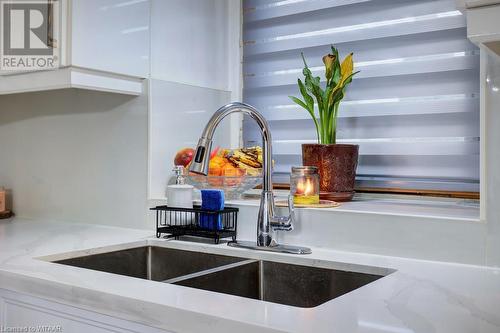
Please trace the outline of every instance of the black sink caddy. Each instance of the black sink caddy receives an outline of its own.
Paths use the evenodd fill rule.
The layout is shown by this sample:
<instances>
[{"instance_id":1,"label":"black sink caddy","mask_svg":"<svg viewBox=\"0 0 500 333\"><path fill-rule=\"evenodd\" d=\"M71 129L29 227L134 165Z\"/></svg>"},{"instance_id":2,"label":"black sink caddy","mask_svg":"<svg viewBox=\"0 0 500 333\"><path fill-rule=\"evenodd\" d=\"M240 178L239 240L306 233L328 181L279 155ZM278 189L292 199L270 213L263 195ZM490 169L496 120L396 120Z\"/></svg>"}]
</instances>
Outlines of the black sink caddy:
<instances>
[{"instance_id":1,"label":"black sink caddy","mask_svg":"<svg viewBox=\"0 0 500 333\"><path fill-rule=\"evenodd\" d=\"M159 239L165 233L167 238L173 238L177 239L181 236L194 236L214 239L214 241L217 245L222 238L231 238L234 242L236 238L238 208L227 207L219 211L212 211L201 209L201 206L195 206L192 208L175 208L162 205L150 209L156 211L156 235Z\"/></svg>"}]
</instances>

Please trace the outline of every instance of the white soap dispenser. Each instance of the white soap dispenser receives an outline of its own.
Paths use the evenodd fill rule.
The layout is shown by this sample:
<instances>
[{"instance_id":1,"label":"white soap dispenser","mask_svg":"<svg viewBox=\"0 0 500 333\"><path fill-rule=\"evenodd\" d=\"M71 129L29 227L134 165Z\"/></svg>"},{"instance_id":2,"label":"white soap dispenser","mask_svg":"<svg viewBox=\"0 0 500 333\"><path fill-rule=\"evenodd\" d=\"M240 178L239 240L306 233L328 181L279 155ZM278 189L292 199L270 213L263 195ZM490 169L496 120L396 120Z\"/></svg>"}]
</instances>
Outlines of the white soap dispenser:
<instances>
[{"instance_id":1,"label":"white soap dispenser","mask_svg":"<svg viewBox=\"0 0 500 333\"><path fill-rule=\"evenodd\" d=\"M167 185L167 198L169 207L184 208L193 208L193 185L185 184L184 167L178 165L173 167L173 171L175 175L175 184Z\"/></svg>"}]
</instances>

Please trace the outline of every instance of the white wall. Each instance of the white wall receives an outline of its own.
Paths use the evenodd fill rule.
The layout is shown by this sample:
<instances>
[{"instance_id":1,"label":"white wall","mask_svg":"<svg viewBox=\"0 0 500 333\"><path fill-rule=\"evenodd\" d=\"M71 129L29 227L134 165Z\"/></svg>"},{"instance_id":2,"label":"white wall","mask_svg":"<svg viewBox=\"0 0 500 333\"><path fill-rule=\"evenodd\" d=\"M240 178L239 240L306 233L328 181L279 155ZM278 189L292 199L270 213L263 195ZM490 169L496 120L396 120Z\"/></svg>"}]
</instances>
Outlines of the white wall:
<instances>
[{"instance_id":1,"label":"white wall","mask_svg":"<svg viewBox=\"0 0 500 333\"><path fill-rule=\"evenodd\" d=\"M139 228L150 227L145 219L147 187L147 131L148 119L146 95L137 97L78 90L60 90L52 91L0 96L0 183L13 191L14 212L19 216L30 218L44 218L72 222L96 223Z\"/></svg>"}]
</instances>

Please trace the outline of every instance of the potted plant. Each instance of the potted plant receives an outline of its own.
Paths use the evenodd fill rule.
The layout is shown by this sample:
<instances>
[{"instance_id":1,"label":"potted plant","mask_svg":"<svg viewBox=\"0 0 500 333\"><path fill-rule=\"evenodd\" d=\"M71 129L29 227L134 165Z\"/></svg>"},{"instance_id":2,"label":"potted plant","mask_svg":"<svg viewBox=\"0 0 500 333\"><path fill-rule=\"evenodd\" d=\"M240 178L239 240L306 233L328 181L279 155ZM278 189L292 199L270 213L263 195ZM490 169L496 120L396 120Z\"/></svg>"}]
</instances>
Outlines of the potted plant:
<instances>
[{"instance_id":1,"label":"potted plant","mask_svg":"<svg viewBox=\"0 0 500 333\"><path fill-rule=\"evenodd\" d=\"M349 53L340 64L339 52L335 47L331 46L331 53L324 56L325 73L326 83L321 83L320 77L314 77L306 62L304 55L301 53L304 64L303 74L304 82L299 78L298 85L302 99L290 96L293 101L307 111L314 122L317 134L317 144L302 144L302 150L303 166L318 166L320 177L320 195L322 199L338 201L350 201L354 194L354 185L358 158L359 146L348 144L336 144L337 122L339 107L340 103L344 97L347 86L351 83L354 75L359 72L353 72L353 53Z\"/></svg>"}]
</instances>

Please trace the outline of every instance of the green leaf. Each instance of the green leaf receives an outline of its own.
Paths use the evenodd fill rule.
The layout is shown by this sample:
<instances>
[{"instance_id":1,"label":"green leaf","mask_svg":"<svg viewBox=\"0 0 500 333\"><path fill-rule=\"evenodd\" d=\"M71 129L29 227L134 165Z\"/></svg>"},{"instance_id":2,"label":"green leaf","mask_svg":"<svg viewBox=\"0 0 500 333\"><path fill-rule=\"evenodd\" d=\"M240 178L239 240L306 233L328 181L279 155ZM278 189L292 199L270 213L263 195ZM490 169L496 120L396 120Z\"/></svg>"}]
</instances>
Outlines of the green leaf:
<instances>
[{"instance_id":1,"label":"green leaf","mask_svg":"<svg viewBox=\"0 0 500 333\"><path fill-rule=\"evenodd\" d=\"M313 111L314 109L314 99L308 93L306 88L300 79L298 79L298 83L299 89L309 109Z\"/></svg>"},{"instance_id":2,"label":"green leaf","mask_svg":"<svg viewBox=\"0 0 500 333\"><path fill-rule=\"evenodd\" d=\"M342 94L342 89L340 88L338 88L334 90L329 97L328 104L328 108L331 108L335 103L338 99L339 94Z\"/></svg>"},{"instance_id":3,"label":"green leaf","mask_svg":"<svg viewBox=\"0 0 500 333\"><path fill-rule=\"evenodd\" d=\"M322 88L321 87L321 79L318 75L317 77L313 77L312 82L313 86L318 88L318 91L323 92Z\"/></svg>"},{"instance_id":4,"label":"green leaf","mask_svg":"<svg viewBox=\"0 0 500 333\"><path fill-rule=\"evenodd\" d=\"M331 93L332 88L331 86L327 86L323 94L323 100L326 101L327 101Z\"/></svg>"},{"instance_id":5,"label":"green leaf","mask_svg":"<svg viewBox=\"0 0 500 333\"><path fill-rule=\"evenodd\" d=\"M310 75L306 75L305 78L304 82L305 86L309 92L313 93L314 89L314 87L312 81L312 76Z\"/></svg>"},{"instance_id":6,"label":"green leaf","mask_svg":"<svg viewBox=\"0 0 500 333\"><path fill-rule=\"evenodd\" d=\"M320 79L321 81L320 77L314 77L311 81L312 89L311 93L316 97L318 105L321 105L322 103L323 97L322 99L324 92L322 88L321 89Z\"/></svg>"},{"instance_id":7,"label":"green leaf","mask_svg":"<svg viewBox=\"0 0 500 333\"><path fill-rule=\"evenodd\" d=\"M309 68L306 62L303 52L301 52L301 56L304 64L304 67L302 72L305 77L311 77L312 75L312 73Z\"/></svg>"},{"instance_id":8,"label":"green leaf","mask_svg":"<svg viewBox=\"0 0 500 333\"><path fill-rule=\"evenodd\" d=\"M309 112L309 109L307 105L301 100L300 99L293 96L288 96L291 100L303 108L307 111Z\"/></svg>"},{"instance_id":9,"label":"green leaf","mask_svg":"<svg viewBox=\"0 0 500 333\"><path fill-rule=\"evenodd\" d=\"M307 70L308 66L305 59L303 52L301 52L301 57L303 61L305 69L306 68Z\"/></svg>"},{"instance_id":10,"label":"green leaf","mask_svg":"<svg viewBox=\"0 0 500 333\"><path fill-rule=\"evenodd\" d=\"M334 65L332 80L330 82L330 86L335 87L338 83L341 77L341 67L338 50L332 45L331 46L332 54L336 57Z\"/></svg>"},{"instance_id":11,"label":"green leaf","mask_svg":"<svg viewBox=\"0 0 500 333\"><path fill-rule=\"evenodd\" d=\"M309 109L307 105L301 100L293 96L289 96L290 99L297 104L305 109L309 113L312 118L316 128L318 143L320 140L320 134L318 122L316 117L314 113L314 104L313 104L311 109Z\"/></svg>"},{"instance_id":12,"label":"green leaf","mask_svg":"<svg viewBox=\"0 0 500 333\"><path fill-rule=\"evenodd\" d=\"M301 56L304 63L303 75L305 76L305 80L304 84L306 88L310 93L316 97L318 104L320 104L322 97L323 92L320 85L320 77L314 77L313 78L312 73L308 67L308 66L303 53L301 53Z\"/></svg>"},{"instance_id":13,"label":"green leaf","mask_svg":"<svg viewBox=\"0 0 500 333\"><path fill-rule=\"evenodd\" d=\"M334 68L334 70L331 83L332 86L335 87L341 79L341 69L340 62L336 62Z\"/></svg>"},{"instance_id":14,"label":"green leaf","mask_svg":"<svg viewBox=\"0 0 500 333\"><path fill-rule=\"evenodd\" d=\"M341 101L344 97L345 96L344 94L344 90L342 89L343 90L339 90L339 94L336 96L334 98L332 105L334 105Z\"/></svg>"}]
</instances>

